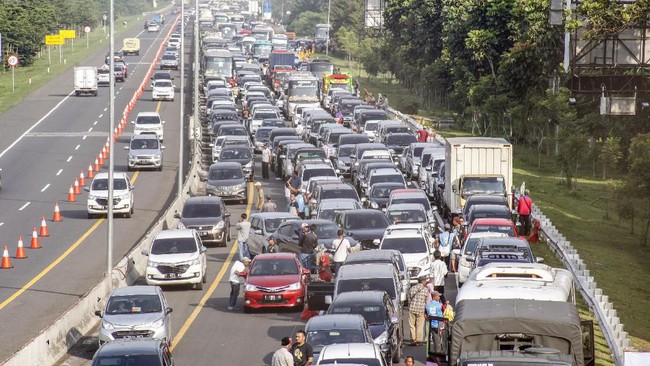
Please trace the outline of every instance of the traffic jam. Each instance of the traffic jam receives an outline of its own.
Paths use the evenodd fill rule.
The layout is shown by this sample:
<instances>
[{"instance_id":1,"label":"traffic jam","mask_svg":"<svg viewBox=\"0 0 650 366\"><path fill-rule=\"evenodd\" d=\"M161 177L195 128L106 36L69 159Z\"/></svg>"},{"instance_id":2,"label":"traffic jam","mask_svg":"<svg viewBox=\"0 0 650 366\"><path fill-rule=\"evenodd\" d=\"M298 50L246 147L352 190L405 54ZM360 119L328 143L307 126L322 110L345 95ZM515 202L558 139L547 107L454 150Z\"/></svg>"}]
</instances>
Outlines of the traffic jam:
<instances>
[{"instance_id":1,"label":"traffic jam","mask_svg":"<svg viewBox=\"0 0 650 366\"><path fill-rule=\"evenodd\" d=\"M206 246L230 247L237 252L226 274L230 292L226 311L243 314L296 311L304 322L303 330L279 340L271 365L357 365L380 366L395 364L460 365L593 365L593 349L584 338L586 324L578 318L573 281L570 271L550 267L534 254L534 243L539 242L537 228L531 220L533 202L524 186L514 187L512 145L503 138L471 137L444 138L389 108L387 99L364 92L359 79L341 70L323 55L314 53L319 41L277 32L277 28L256 18L235 3L204 3L183 21L197 20L199 29L201 137L210 148L203 151L203 160L208 162L204 194L189 198L177 216L181 224L158 233L147 251L146 285L116 289L98 315L102 317L99 333L100 346L92 365L107 365L123 356L115 344L136 343L129 357L146 348L159 355L160 363L137 363L144 365L172 365L170 324L172 315L162 288L184 284L201 291L207 282ZM137 116L142 124L153 118L161 133L135 135L129 149L155 149L149 155L159 156L163 137L160 116ZM158 68L178 69L179 35L173 35ZM172 84L166 70L154 74L154 99L175 99L162 91L163 83ZM284 193L279 200L263 193L274 184ZM230 216L234 205L247 205L245 213ZM128 170L141 168L134 152ZM148 167L159 169L163 161L153 161Z\"/></svg>"}]
</instances>

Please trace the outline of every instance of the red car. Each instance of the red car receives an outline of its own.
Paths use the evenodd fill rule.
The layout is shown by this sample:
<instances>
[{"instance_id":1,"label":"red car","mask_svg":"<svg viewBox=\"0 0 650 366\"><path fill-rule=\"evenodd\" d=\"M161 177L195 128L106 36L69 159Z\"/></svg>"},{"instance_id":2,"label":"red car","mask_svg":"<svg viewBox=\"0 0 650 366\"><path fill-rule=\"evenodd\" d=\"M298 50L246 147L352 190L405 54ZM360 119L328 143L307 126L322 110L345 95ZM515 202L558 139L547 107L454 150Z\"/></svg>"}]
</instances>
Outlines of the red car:
<instances>
[{"instance_id":1,"label":"red car","mask_svg":"<svg viewBox=\"0 0 650 366\"><path fill-rule=\"evenodd\" d=\"M472 224L468 233L481 232L491 232L502 233L507 235L511 237L518 237L517 229L515 224L512 220L501 218L479 218L474 220Z\"/></svg>"},{"instance_id":2,"label":"red car","mask_svg":"<svg viewBox=\"0 0 650 366\"><path fill-rule=\"evenodd\" d=\"M309 270L302 267L295 253L266 253L255 256L250 266L244 291L244 312L248 313L255 309L268 308L296 308L301 311L304 305L306 285L309 278Z\"/></svg>"}]
</instances>

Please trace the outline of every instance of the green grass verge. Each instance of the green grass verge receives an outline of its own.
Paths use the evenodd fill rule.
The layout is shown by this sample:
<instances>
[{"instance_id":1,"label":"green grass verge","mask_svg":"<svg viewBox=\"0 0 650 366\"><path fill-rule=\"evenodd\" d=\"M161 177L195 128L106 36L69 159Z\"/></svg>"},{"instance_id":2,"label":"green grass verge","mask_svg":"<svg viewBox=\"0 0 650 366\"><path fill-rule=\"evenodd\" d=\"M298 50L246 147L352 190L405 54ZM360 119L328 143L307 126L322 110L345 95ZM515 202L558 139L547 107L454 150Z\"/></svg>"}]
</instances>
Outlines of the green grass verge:
<instances>
[{"instance_id":1,"label":"green grass verge","mask_svg":"<svg viewBox=\"0 0 650 366\"><path fill-rule=\"evenodd\" d=\"M515 146L514 178L517 187L523 180L531 191L533 200L578 251L604 294L608 295L624 325L624 329L629 333L633 346L642 350L650 349L650 308L646 305L649 298L646 286L650 281L650 248L640 246L642 235L642 220L638 220L633 234L629 222L619 222L614 203L607 205L607 197L615 181L590 178L591 171L582 172L576 189L571 192L562 185L555 156L542 155L538 165L537 153L532 148ZM388 96L391 105L399 111L417 99L413 92L388 79L371 78L355 64L340 58L328 56L341 70L359 78L361 88ZM601 334L596 340L599 364L611 365L607 344ZM561 266L560 262L544 244L534 246L535 254L543 257L550 266ZM448 112L441 116L435 111L419 111L418 115L425 117L449 117ZM469 136L467 131L446 131L439 131L444 136ZM582 315L587 318L592 317L586 304L581 301L579 307Z\"/></svg>"},{"instance_id":2,"label":"green grass verge","mask_svg":"<svg viewBox=\"0 0 650 366\"><path fill-rule=\"evenodd\" d=\"M32 65L24 67L16 66L14 78L14 88L12 92L12 73L10 69L0 73L0 114L21 102L25 97L59 75L66 70L75 66L101 48L108 49L109 37L100 26L88 33L88 48L86 42L86 38L84 34L74 40L74 51L72 51L72 44L70 40L63 46L63 57L65 63L59 61L59 50L57 46L51 46L51 64L49 64L47 47L43 49L43 53ZM128 28L124 27L122 22L126 21L129 28L134 23L138 24L145 20L142 14L120 18L116 23L116 36L124 33ZM116 42L115 46L116 50L121 49L121 42ZM167 4L159 5L158 9L164 8ZM73 81L70 79L69 86L73 88ZM85 66L102 66L100 65L81 65Z\"/></svg>"}]
</instances>

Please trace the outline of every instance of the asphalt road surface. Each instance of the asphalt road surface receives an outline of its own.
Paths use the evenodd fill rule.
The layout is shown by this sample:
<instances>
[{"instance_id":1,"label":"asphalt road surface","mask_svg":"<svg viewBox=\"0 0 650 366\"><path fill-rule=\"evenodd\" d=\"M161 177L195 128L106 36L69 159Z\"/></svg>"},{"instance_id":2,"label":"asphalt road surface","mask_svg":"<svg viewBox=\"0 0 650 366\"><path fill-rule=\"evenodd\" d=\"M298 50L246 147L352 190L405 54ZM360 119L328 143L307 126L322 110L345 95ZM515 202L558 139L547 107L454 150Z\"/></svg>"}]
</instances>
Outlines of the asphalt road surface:
<instances>
[{"instance_id":1,"label":"asphalt road surface","mask_svg":"<svg viewBox=\"0 0 650 366\"><path fill-rule=\"evenodd\" d=\"M82 170L87 173L88 165L94 161L108 137L108 87L100 87L99 96L74 96L71 69L32 94L0 117L0 166L2 170L3 187L0 193L0 237L13 257L19 235L29 248L33 227L39 228L42 216L46 216L50 237L40 238L41 250L26 249L29 259L12 260L14 268L0 273L0 322L4 336L0 346L0 361L5 360L69 308L104 276L106 265L106 219L87 219L85 191L76 197L77 203L65 203L70 185ZM115 263L136 243L165 207L173 190L178 169L179 102L152 102L150 91L146 91L131 116L140 111L159 111L166 123L165 136L164 170L129 173L135 185L135 215L130 219L118 218L115 222ZM141 38L141 56L126 56L125 60L129 66L129 75L126 82L116 84L116 119L120 118L125 107L141 83L173 22L168 22L159 33L143 33L139 23L124 36ZM123 147L131 136L127 129L115 146L115 172L126 171L126 152ZM107 52L103 50L84 60L81 66L102 66ZM63 218L63 222L51 222L55 202L59 202ZM121 38L116 40L116 49L120 50ZM107 162L101 171L108 168Z\"/></svg>"}]
</instances>

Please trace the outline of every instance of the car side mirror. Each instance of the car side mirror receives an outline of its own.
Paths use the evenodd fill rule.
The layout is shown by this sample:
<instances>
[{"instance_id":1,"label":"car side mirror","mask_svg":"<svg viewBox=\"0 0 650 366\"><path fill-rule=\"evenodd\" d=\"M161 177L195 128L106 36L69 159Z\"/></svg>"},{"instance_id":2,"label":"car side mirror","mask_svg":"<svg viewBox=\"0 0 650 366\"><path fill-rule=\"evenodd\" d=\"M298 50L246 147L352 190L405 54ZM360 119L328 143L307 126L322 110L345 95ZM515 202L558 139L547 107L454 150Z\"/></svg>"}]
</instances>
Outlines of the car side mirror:
<instances>
[{"instance_id":1,"label":"car side mirror","mask_svg":"<svg viewBox=\"0 0 650 366\"><path fill-rule=\"evenodd\" d=\"M374 239L373 241L373 245L379 245L380 243L380 239Z\"/></svg>"},{"instance_id":2,"label":"car side mirror","mask_svg":"<svg viewBox=\"0 0 650 366\"><path fill-rule=\"evenodd\" d=\"M131 185L130 188L130 190L134 190L135 189L135 185Z\"/></svg>"},{"instance_id":3,"label":"car side mirror","mask_svg":"<svg viewBox=\"0 0 650 366\"><path fill-rule=\"evenodd\" d=\"M101 310L97 310L93 313L97 316L101 318L103 318L103 315Z\"/></svg>"},{"instance_id":4,"label":"car side mirror","mask_svg":"<svg viewBox=\"0 0 650 366\"><path fill-rule=\"evenodd\" d=\"M181 215L178 213L176 213L172 216L177 219L181 219Z\"/></svg>"},{"instance_id":5,"label":"car side mirror","mask_svg":"<svg viewBox=\"0 0 650 366\"><path fill-rule=\"evenodd\" d=\"M84 189L83 190L87 192L91 191L90 190L90 187L86 186L82 188Z\"/></svg>"},{"instance_id":6,"label":"car side mirror","mask_svg":"<svg viewBox=\"0 0 650 366\"><path fill-rule=\"evenodd\" d=\"M332 296L330 295L326 295L324 298L324 300L325 304L330 305L332 304Z\"/></svg>"},{"instance_id":7,"label":"car side mirror","mask_svg":"<svg viewBox=\"0 0 650 366\"><path fill-rule=\"evenodd\" d=\"M228 212L225 212L223 216L227 218L231 216L232 215Z\"/></svg>"},{"instance_id":8,"label":"car side mirror","mask_svg":"<svg viewBox=\"0 0 650 366\"><path fill-rule=\"evenodd\" d=\"M257 235L263 235L263 231L260 229L255 229L254 232Z\"/></svg>"},{"instance_id":9,"label":"car side mirror","mask_svg":"<svg viewBox=\"0 0 650 366\"><path fill-rule=\"evenodd\" d=\"M472 263L476 262L475 261L475 258L471 257L466 257L466 261Z\"/></svg>"},{"instance_id":10,"label":"car side mirror","mask_svg":"<svg viewBox=\"0 0 650 366\"><path fill-rule=\"evenodd\" d=\"M163 145L161 145L160 149L163 150L165 149L165 146Z\"/></svg>"},{"instance_id":11,"label":"car side mirror","mask_svg":"<svg viewBox=\"0 0 650 366\"><path fill-rule=\"evenodd\" d=\"M134 124L135 124L135 121L132 121L129 123Z\"/></svg>"},{"instance_id":12,"label":"car side mirror","mask_svg":"<svg viewBox=\"0 0 650 366\"><path fill-rule=\"evenodd\" d=\"M125 150L129 150L130 148L128 145L126 147L125 145L123 149Z\"/></svg>"},{"instance_id":13,"label":"car side mirror","mask_svg":"<svg viewBox=\"0 0 650 366\"><path fill-rule=\"evenodd\" d=\"M310 273L311 273L309 269L305 268L302 268L302 275L310 275Z\"/></svg>"},{"instance_id":14,"label":"car side mirror","mask_svg":"<svg viewBox=\"0 0 650 366\"><path fill-rule=\"evenodd\" d=\"M207 252L207 248L204 246L202 246L201 249L201 253L203 253Z\"/></svg>"},{"instance_id":15,"label":"car side mirror","mask_svg":"<svg viewBox=\"0 0 650 366\"><path fill-rule=\"evenodd\" d=\"M165 310L165 314L169 314L173 312L173 308L169 307L168 306Z\"/></svg>"},{"instance_id":16,"label":"car side mirror","mask_svg":"<svg viewBox=\"0 0 650 366\"><path fill-rule=\"evenodd\" d=\"M544 263L544 258L542 257L536 257L536 263Z\"/></svg>"},{"instance_id":17,"label":"car side mirror","mask_svg":"<svg viewBox=\"0 0 650 366\"><path fill-rule=\"evenodd\" d=\"M207 177L201 177L199 178L201 182L207 182L208 178L207 180Z\"/></svg>"},{"instance_id":18,"label":"car side mirror","mask_svg":"<svg viewBox=\"0 0 650 366\"><path fill-rule=\"evenodd\" d=\"M438 187L441 189L444 189L445 188L445 184L443 183L439 184L438 183Z\"/></svg>"},{"instance_id":19,"label":"car side mirror","mask_svg":"<svg viewBox=\"0 0 650 366\"><path fill-rule=\"evenodd\" d=\"M143 256L149 256L149 252L146 250L142 250L141 253Z\"/></svg>"}]
</instances>

